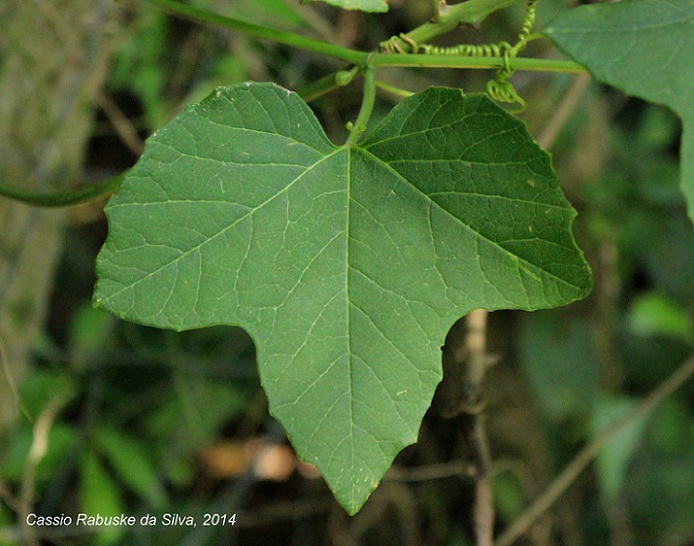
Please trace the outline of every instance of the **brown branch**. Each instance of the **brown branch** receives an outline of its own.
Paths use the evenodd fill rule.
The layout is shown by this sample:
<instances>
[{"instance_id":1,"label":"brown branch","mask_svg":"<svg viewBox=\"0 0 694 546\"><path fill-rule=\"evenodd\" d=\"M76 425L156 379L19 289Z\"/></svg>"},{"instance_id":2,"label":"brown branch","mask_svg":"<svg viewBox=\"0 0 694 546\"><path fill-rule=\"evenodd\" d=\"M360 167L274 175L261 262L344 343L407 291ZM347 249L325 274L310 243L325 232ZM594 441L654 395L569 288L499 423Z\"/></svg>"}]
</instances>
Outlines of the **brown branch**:
<instances>
[{"instance_id":1,"label":"brown branch","mask_svg":"<svg viewBox=\"0 0 694 546\"><path fill-rule=\"evenodd\" d=\"M112 98L103 92L99 92L96 97L96 102L106 116L118 135L120 139L131 152L139 158L144 150L144 144L131 122Z\"/></svg>"},{"instance_id":2,"label":"brown branch","mask_svg":"<svg viewBox=\"0 0 694 546\"><path fill-rule=\"evenodd\" d=\"M568 121L578 105L583 94L591 81L591 76L588 74L578 74L574 78L565 94L553 110L551 115L540 132L536 140L543 149L548 150L553 146L561 130Z\"/></svg>"},{"instance_id":3,"label":"brown branch","mask_svg":"<svg viewBox=\"0 0 694 546\"><path fill-rule=\"evenodd\" d=\"M475 468L475 502L473 510L473 522L477 546L493 546L494 510L490 471L491 463L491 456L486 431L481 416L481 400L480 389L488 364L488 357L486 351L486 331L488 311L480 308L471 312L466 318L467 334L465 340L465 347L467 355L464 384L464 393L466 408L463 424L472 453L472 458Z\"/></svg>"},{"instance_id":4,"label":"brown branch","mask_svg":"<svg viewBox=\"0 0 694 546\"><path fill-rule=\"evenodd\" d=\"M236 525L242 528L265 527L278 522L289 521L294 521L318 516L327 512L334 507L333 503L325 499L316 499L318 500L300 501L284 501L278 502L252 510L238 512Z\"/></svg>"},{"instance_id":5,"label":"brown branch","mask_svg":"<svg viewBox=\"0 0 694 546\"><path fill-rule=\"evenodd\" d=\"M8 507L16 512L19 510L19 504L12 494L11 490L5 483L0 481L0 500L5 503Z\"/></svg>"},{"instance_id":6,"label":"brown branch","mask_svg":"<svg viewBox=\"0 0 694 546\"><path fill-rule=\"evenodd\" d=\"M610 440L624 428L650 412L659 404L687 381L694 373L694 357L688 360L649 395L634 408L623 415L602 431L588 444L580 451L572 461L552 483L541 496L536 499L497 540L495 546L509 546L521 537L532 526L534 522L554 504Z\"/></svg>"},{"instance_id":7,"label":"brown branch","mask_svg":"<svg viewBox=\"0 0 694 546\"><path fill-rule=\"evenodd\" d=\"M481 396L481 387L490 359L486 351L486 329L488 310L478 309L465 316L465 335L460 335L456 325L449 334L444 347L444 378L441 393L445 406L441 412L444 417L455 419L459 425L469 453L469 460L475 485L475 500L472 516L476 546L492 546L493 542L494 512L491 482L491 460L487 437L481 414L484 407Z\"/></svg>"},{"instance_id":8,"label":"brown branch","mask_svg":"<svg viewBox=\"0 0 694 546\"><path fill-rule=\"evenodd\" d=\"M495 516L490 472L491 458L486 432L484 425L479 415L474 415L473 420L473 428L471 441L474 451L474 457L476 466L475 481L475 502L473 512L473 520L477 546L493 546L493 533Z\"/></svg>"},{"instance_id":9,"label":"brown branch","mask_svg":"<svg viewBox=\"0 0 694 546\"><path fill-rule=\"evenodd\" d=\"M308 6L300 5L294 0L282 0L284 4L297 14L318 36L327 41L334 43L338 41L339 37L329 20L324 17L317 11Z\"/></svg>"},{"instance_id":10,"label":"brown branch","mask_svg":"<svg viewBox=\"0 0 694 546\"><path fill-rule=\"evenodd\" d=\"M385 475L382 481L411 482L428 481L436 479L450 478L456 476L470 476L474 474L474 470L469 461L465 460L456 460L443 463L437 463L415 467L399 467L395 466L391 467Z\"/></svg>"}]
</instances>

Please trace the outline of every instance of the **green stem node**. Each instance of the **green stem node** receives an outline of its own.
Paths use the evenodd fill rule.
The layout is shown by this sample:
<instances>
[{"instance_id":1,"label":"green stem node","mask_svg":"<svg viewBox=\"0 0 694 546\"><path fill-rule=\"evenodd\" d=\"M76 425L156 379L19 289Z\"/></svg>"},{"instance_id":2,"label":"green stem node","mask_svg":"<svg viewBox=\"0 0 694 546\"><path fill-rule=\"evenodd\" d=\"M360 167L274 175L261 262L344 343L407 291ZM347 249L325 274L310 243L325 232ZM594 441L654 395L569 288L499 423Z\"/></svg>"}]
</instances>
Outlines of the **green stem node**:
<instances>
[{"instance_id":1,"label":"green stem node","mask_svg":"<svg viewBox=\"0 0 694 546\"><path fill-rule=\"evenodd\" d=\"M365 131L375 103L376 89L375 71L372 66L367 66L364 71L364 89L362 103L357 119L354 124L344 146L351 146L355 144L363 132Z\"/></svg>"},{"instance_id":2,"label":"green stem node","mask_svg":"<svg viewBox=\"0 0 694 546\"><path fill-rule=\"evenodd\" d=\"M361 70L359 66L355 66L352 68L338 71L335 75L335 83L339 86L345 86L352 82L354 78Z\"/></svg>"}]
</instances>

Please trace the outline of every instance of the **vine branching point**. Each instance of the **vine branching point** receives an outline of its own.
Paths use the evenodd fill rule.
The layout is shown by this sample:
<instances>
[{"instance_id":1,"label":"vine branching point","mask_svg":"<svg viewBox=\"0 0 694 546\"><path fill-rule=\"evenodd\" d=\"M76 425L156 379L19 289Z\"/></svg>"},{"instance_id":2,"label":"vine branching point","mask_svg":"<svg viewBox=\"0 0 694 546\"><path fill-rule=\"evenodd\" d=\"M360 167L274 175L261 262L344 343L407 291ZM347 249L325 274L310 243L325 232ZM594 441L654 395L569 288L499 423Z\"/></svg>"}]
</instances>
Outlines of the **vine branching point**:
<instances>
[{"instance_id":1,"label":"vine branching point","mask_svg":"<svg viewBox=\"0 0 694 546\"><path fill-rule=\"evenodd\" d=\"M402 43L406 44L410 52L416 54L421 52L426 55L432 55L449 56L457 58L466 58L495 57L501 59L502 63L493 80L489 81L487 88L488 95L497 102L514 103L519 105L517 112L523 111L527 105L508 80L516 70L511 65L511 61L526 47L535 19L535 7L538 0L528 0L526 11L516 42L512 45L508 42L504 41L486 44L462 44L450 47L441 47L430 44L420 44L408 34L401 34L381 44L381 50L387 53L405 53Z\"/></svg>"},{"instance_id":2,"label":"vine branching point","mask_svg":"<svg viewBox=\"0 0 694 546\"><path fill-rule=\"evenodd\" d=\"M345 146L351 146L355 144L366 129L374 106L376 93L376 81L373 67L368 63L364 70L364 80L362 104L357 118L350 130L350 133L346 141Z\"/></svg>"},{"instance_id":3,"label":"vine branching point","mask_svg":"<svg viewBox=\"0 0 694 546\"><path fill-rule=\"evenodd\" d=\"M534 37L525 21L519 41L506 52L484 51L493 55L466 56L436 55L422 55L408 52L418 49L417 43L423 43L448 32L463 24L478 24L490 14L513 4L518 0L469 0L460 4L449 5L443 0L431 0L436 4L435 22L428 22L399 37L394 38L382 44L380 53L360 51L293 33L255 24L224 16L174 0L145 0L172 14L197 22L223 27L253 37L317 53L349 63L348 67L325 76L299 90L300 96L308 102L350 83L361 70L365 76L364 99L358 119L351 128L347 144L354 144L365 129L373 105L377 83L373 73L376 67L407 67L475 69L495 69L509 75L516 70L581 73L587 71L581 64L565 60L524 58L514 57ZM119 175L101 184L78 189L46 193L33 192L15 187L0 181L0 195L39 207L60 207L76 205L97 199L116 190L124 175ZM511 93L507 87L490 82L490 94L523 104L517 93ZM378 87L403 96L410 94L378 81Z\"/></svg>"},{"instance_id":4,"label":"vine branching point","mask_svg":"<svg viewBox=\"0 0 694 546\"><path fill-rule=\"evenodd\" d=\"M441 15L447 10L448 6L446 0L432 0L434 15L431 21L435 23L439 22Z\"/></svg>"},{"instance_id":5,"label":"vine branching point","mask_svg":"<svg viewBox=\"0 0 694 546\"><path fill-rule=\"evenodd\" d=\"M419 43L425 43L439 36L447 33L464 24L477 25L492 13L509 6L518 0L470 0L456 5L446 5L444 9L438 9L437 16L433 22L428 22L405 34L409 39ZM397 37L393 39L397 46L395 50L404 53L411 51L411 45L401 38Z\"/></svg>"},{"instance_id":6,"label":"vine branching point","mask_svg":"<svg viewBox=\"0 0 694 546\"><path fill-rule=\"evenodd\" d=\"M348 85L352 82L354 78L361 70L359 66L355 66L350 69L346 69L338 71L335 76L335 83L339 86L344 86Z\"/></svg>"}]
</instances>

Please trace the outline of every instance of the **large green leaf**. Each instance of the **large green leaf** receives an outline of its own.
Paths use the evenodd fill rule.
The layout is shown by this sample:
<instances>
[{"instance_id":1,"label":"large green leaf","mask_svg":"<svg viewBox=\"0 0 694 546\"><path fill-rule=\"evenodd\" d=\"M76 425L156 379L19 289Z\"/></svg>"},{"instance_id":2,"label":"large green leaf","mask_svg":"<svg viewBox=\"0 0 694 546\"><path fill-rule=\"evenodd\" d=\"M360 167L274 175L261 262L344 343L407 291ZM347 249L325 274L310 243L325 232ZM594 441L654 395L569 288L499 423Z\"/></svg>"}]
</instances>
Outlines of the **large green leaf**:
<instances>
[{"instance_id":1,"label":"large green leaf","mask_svg":"<svg viewBox=\"0 0 694 546\"><path fill-rule=\"evenodd\" d=\"M597 4L575 8L556 19L544 31L565 53L588 68L596 79L647 101L666 105L679 115L684 123L681 147L681 179L690 217L694 222L694 61L691 56L694 51L694 3L690 0L625 0L614 4Z\"/></svg>"},{"instance_id":2,"label":"large green leaf","mask_svg":"<svg viewBox=\"0 0 694 546\"><path fill-rule=\"evenodd\" d=\"M190 107L149 139L145 153L106 208L111 231L99 258L95 303L131 321L180 330L218 324L236 324L245 328L256 342L260 374L273 414L280 420L301 457L317 466L343 506L352 514L360 508L400 449L415 441L419 424L441 377L440 347L452 322L476 307L534 309L561 305L584 296L591 287L590 272L569 231L575 213L560 191L548 157L528 136L524 125L482 95L464 95L458 90L433 88L401 102L362 145L337 147L330 143L309 108L298 96L273 84L247 84L219 89L201 104Z\"/></svg>"}]
</instances>

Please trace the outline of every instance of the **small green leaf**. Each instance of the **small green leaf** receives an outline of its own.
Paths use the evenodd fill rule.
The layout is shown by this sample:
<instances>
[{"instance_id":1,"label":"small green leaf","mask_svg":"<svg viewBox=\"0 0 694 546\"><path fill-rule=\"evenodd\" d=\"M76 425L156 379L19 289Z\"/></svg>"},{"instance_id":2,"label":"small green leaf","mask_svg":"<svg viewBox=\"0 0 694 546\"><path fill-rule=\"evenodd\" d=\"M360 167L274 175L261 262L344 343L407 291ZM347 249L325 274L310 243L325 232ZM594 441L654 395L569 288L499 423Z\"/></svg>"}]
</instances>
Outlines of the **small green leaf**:
<instances>
[{"instance_id":1,"label":"small green leaf","mask_svg":"<svg viewBox=\"0 0 694 546\"><path fill-rule=\"evenodd\" d=\"M99 258L95 303L131 321L178 330L232 323L244 327L256 342L260 375L273 413L283 425L301 457L317 465L340 502L352 514L360 508L400 449L416 440L418 427L441 377L440 347L453 322L476 307L533 309L558 306L582 297L591 289L590 271L569 230L575 213L561 193L548 156L531 139L523 124L482 95L463 96L460 90L433 88L402 101L361 146L333 146L308 107L297 95L272 84L246 84L217 90L201 104L190 107L150 139L145 153L106 208L111 232Z\"/></svg>"},{"instance_id":2,"label":"small green leaf","mask_svg":"<svg viewBox=\"0 0 694 546\"><path fill-rule=\"evenodd\" d=\"M627 93L651 102L666 105L679 115L683 122L683 133L681 145L681 186L688 204L689 217L694 221L694 63L692 59L694 48L694 3L690 0L625 0L618 3L606 3L581 6L567 12L552 22L544 31L567 55L587 67L597 80L613 86Z\"/></svg>"},{"instance_id":3,"label":"small green leaf","mask_svg":"<svg viewBox=\"0 0 694 546\"><path fill-rule=\"evenodd\" d=\"M97 456L92 451L85 451L80 459L81 466L80 481L80 502L83 513L90 517L118 517L124 512L124 504L120 497L119 488L103 467ZM122 537L123 527L102 525L97 527L97 533L94 543L99 545L108 546L117 542Z\"/></svg>"},{"instance_id":4,"label":"small green leaf","mask_svg":"<svg viewBox=\"0 0 694 546\"><path fill-rule=\"evenodd\" d=\"M571 315L557 321L557 314L551 311L540 311L535 313L521 315L514 327L514 332L518 350L518 363L532 390L533 399L544 419L555 425L577 419L584 419L598 396L600 382L595 349L592 337L591 325L588 318Z\"/></svg>"},{"instance_id":5,"label":"small green leaf","mask_svg":"<svg viewBox=\"0 0 694 546\"><path fill-rule=\"evenodd\" d=\"M113 334L114 317L86 304L79 308L69 326L69 342L71 357L75 367L82 370L94 365L100 354L108 344Z\"/></svg>"},{"instance_id":6,"label":"small green leaf","mask_svg":"<svg viewBox=\"0 0 694 546\"><path fill-rule=\"evenodd\" d=\"M388 12L388 0L301 0L302 4L307 4L314 1L321 1L340 8L350 10L359 10L367 12Z\"/></svg>"},{"instance_id":7,"label":"small green leaf","mask_svg":"<svg viewBox=\"0 0 694 546\"><path fill-rule=\"evenodd\" d=\"M608 502L613 500L619 494L628 478L628 466L636 453L643 435L645 418L641 417L632 422L613 436L610 441L598 454L596 462L599 485L603 498ZM602 398L595 406L591 424L594 435L598 435L604 429L635 406L636 402L627 397Z\"/></svg>"},{"instance_id":8,"label":"small green leaf","mask_svg":"<svg viewBox=\"0 0 694 546\"><path fill-rule=\"evenodd\" d=\"M127 437L117 430L109 428L100 428L95 435L99 446L107 458L120 481L148 502L154 508L162 506L166 500L166 496L163 487L155 470L151 459L141 445Z\"/></svg>"},{"instance_id":9,"label":"small green leaf","mask_svg":"<svg viewBox=\"0 0 694 546\"><path fill-rule=\"evenodd\" d=\"M666 336L678 339L687 344L692 344L694 340L694 322L686 308L677 304L661 294L653 292L640 295L634 299L627 316L628 324L633 333L643 336Z\"/></svg>"}]
</instances>

